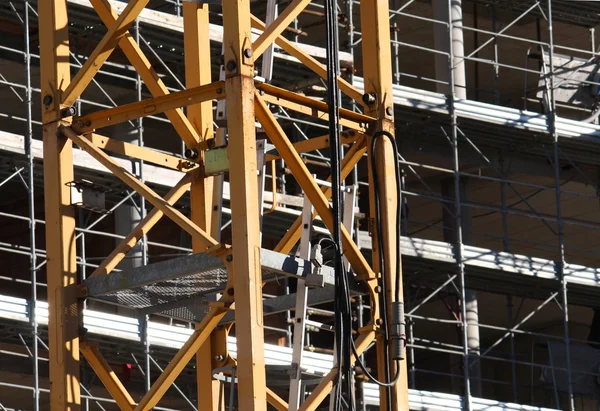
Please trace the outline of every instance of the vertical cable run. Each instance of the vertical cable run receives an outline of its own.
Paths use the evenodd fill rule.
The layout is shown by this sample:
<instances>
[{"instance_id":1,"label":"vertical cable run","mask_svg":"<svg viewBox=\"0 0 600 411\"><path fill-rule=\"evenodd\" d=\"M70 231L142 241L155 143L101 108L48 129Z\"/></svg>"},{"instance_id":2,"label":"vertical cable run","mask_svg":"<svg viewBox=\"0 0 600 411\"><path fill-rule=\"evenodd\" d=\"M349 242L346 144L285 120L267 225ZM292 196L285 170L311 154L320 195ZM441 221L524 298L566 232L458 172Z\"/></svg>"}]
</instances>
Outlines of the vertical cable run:
<instances>
[{"instance_id":1,"label":"vertical cable run","mask_svg":"<svg viewBox=\"0 0 600 411\"><path fill-rule=\"evenodd\" d=\"M330 155L332 190L332 213L334 222L332 233L335 251L334 259L335 279L335 320L336 325L335 342L335 351L337 356L338 374L334 390L334 410L342 410L344 392L347 396L346 408L354 409L351 384L352 379L350 358L351 328L351 319L349 303L344 289L346 285L345 276L346 275L342 257L342 236L341 232L342 216L340 179L341 173L341 159L339 109L341 96L338 88L337 79L340 72L339 57L337 0L326 0L325 5L326 29L326 52L327 60L326 65L327 71Z\"/></svg>"}]
</instances>

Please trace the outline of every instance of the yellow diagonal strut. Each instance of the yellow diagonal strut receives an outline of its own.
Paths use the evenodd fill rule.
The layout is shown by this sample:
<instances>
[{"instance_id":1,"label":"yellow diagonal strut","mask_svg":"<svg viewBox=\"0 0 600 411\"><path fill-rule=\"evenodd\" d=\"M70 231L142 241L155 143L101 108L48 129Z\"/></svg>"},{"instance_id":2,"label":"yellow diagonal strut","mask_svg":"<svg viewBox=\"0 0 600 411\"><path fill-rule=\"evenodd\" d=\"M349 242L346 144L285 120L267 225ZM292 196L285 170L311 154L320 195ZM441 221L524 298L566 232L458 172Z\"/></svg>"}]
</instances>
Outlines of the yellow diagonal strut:
<instances>
[{"instance_id":1,"label":"yellow diagonal strut","mask_svg":"<svg viewBox=\"0 0 600 411\"><path fill-rule=\"evenodd\" d=\"M333 219L328 201L322 191L311 177L311 175L306 166L296 151L281 127L260 96L257 92L255 95L255 103L256 117L259 120L265 131L288 166L301 187L310 200L325 225L329 230L333 230ZM375 277L369 265L346 229L342 226L344 254L358 275L370 277Z\"/></svg>"},{"instance_id":2,"label":"yellow diagonal strut","mask_svg":"<svg viewBox=\"0 0 600 411\"><path fill-rule=\"evenodd\" d=\"M119 46L135 69L153 97L157 97L169 94L167 87L162 81L130 33L126 32L119 42ZM202 139L185 116L180 108L167 111L165 114L186 145L191 148L195 148L200 141ZM118 20L118 14L111 6L108 0L90 0L94 8L103 22L107 27L112 26Z\"/></svg>"},{"instance_id":3,"label":"yellow diagonal strut","mask_svg":"<svg viewBox=\"0 0 600 411\"><path fill-rule=\"evenodd\" d=\"M95 345L82 341L80 344L80 350L92 368L112 397L117 403L121 410L128 411L134 410L136 403L121 382L109 365L100 353Z\"/></svg>"},{"instance_id":4,"label":"yellow diagonal strut","mask_svg":"<svg viewBox=\"0 0 600 411\"><path fill-rule=\"evenodd\" d=\"M100 265L88 278L92 278L101 275L109 274L125 257L136 245L152 228L162 217L165 214L156 206L143 218L133 230L129 233ZM187 174L170 190L164 198L165 202L172 206L187 192L194 178L193 174Z\"/></svg>"},{"instance_id":5,"label":"yellow diagonal strut","mask_svg":"<svg viewBox=\"0 0 600 411\"><path fill-rule=\"evenodd\" d=\"M137 411L145 411L150 410L157 405L160 400L202 345L207 340L214 329L223 317L227 311L226 305L222 302L212 303L209 312L166 368L158 379L154 383L135 409Z\"/></svg>"},{"instance_id":6,"label":"yellow diagonal strut","mask_svg":"<svg viewBox=\"0 0 600 411\"><path fill-rule=\"evenodd\" d=\"M60 132L62 133L112 172L116 176L132 188L153 205L159 209L194 238L198 238L206 248L214 247L219 243L195 224L178 210L173 207L160 196L117 163L100 149L92 144L89 140L80 136L67 126L60 126Z\"/></svg>"},{"instance_id":7,"label":"yellow diagonal strut","mask_svg":"<svg viewBox=\"0 0 600 411\"><path fill-rule=\"evenodd\" d=\"M122 37L124 36L128 29L149 2L149 0L131 0L126 7L117 20L96 47L83 66L78 72L63 94L62 103L68 106L72 106L89 84L116 47Z\"/></svg>"}]
</instances>

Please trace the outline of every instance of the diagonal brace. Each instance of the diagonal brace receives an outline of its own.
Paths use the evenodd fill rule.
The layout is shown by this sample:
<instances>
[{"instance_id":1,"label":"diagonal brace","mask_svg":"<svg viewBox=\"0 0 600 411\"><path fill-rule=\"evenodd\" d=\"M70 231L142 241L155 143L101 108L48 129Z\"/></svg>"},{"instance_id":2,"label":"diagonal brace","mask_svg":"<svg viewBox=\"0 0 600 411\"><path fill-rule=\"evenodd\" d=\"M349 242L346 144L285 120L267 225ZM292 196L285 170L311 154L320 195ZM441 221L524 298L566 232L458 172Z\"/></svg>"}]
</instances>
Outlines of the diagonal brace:
<instances>
[{"instance_id":1,"label":"diagonal brace","mask_svg":"<svg viewBox=\"0 0 600 411\"><path fill-rule=\"evenodd\" d=\"M257 60L273 42L294 20L312 0L293 0L279 15L263 32L255 41L252 46L253 48L253 58Z\"/></svg>"},{"instance_id":2,"label":"diagonal brace","mask_svg":"<svg viewBox=\"0 0 600 411\"><path fill-rule=\"evenodd\" d=\"M308 197L327 228L332 232L334 223L328 201L323 192L312 178L310 173L301 158L296 151L283 130L258 93L255 93L255 109L256 117L262 125L266 133L273 143L281 156L285 161L294 176ZM343 239L344 254L358 275L374 277L372 270L362 254L346 229L342 226L341 228Z\"/></svg>"},{"instance_id":3,"label":"diagonal brace","mask_svg":"<svg viewBox=\"0 0 600 411\"><path fill-rule=\"evenodd\" d=\"M327 72L326 67L314 58L297 47L294 43L279 34L274 42L286 52L297 59L303 64L323 79L327 79ZM345 93L349 97L358 102L362 102L363 92L345 80L338 76L338 85L341 91ZM265 24L259 19L252 15L251 20L252 27L261 30L265 31Z\"/></svg>"},{"instance_id":4,"label":"diagonal brace","mask_svg":"<svg viewBox=\"0 0 600 411\"><path fill-rule=\"evenodd\" d=\"M337 375L338 369L336 364L332 369L322 380L300 407L298 411L314 411L330 393L333 387L333 380ZM370 331L357 338L356 342L356 353L360 355L365 352L375 338L375 331ZM353 352L351 359L352 364L356 358Z\"/></svg>"},{"instance_id":5,"label":"diagonal brace","mask_svg":"<svg viewBox=\"0 0 600 411\"><path fill-rule=\"evenodd\" d=\"M145 198L146 200L159 209L167 216L193 237L198 239L206 248L217 246L218 242L195 224L178 210L171 205L145 184L118 164L109 156L85 138L77 134L69 127L62 125L59 130L62 133L99 162L108 169L116 176Z\"/></svg>"},{"instance_id":6,"label":"diagonal brace","mask_svg":"<svg viewBox=\"0 0 600 411\"><path fill-rule=\"evenodd\" d=\"M277 411L288 411L289 407L287 403L273 391L270 388L266 387L266 392L267 402L273 406Z\"/></svg>"},{"instance_id":7,"label":"diagonal brace","mask_svg":"<svg viewBox=\"0 0 600 411\"><path fill-rule=\"evenodd\" d=\"M157 97L169 94L168 90L137 43L128 31L119 42L119 46L132 65L134 66L137 72L153 97ZM198 143L202 138L195 129L179 107L177 109L166 111L166 116L187 146L194 149ZM117 23L118 15L107 0L90 0L99 17L107 27Z\"/></svg>"},{"instance_id":8,"label":"diagonal brace","mask_svg":"<svg viewBox=\"0 0 600 411\"><path fill-rule=\"evenodd\" d=\"M218 302L211 305L210 311L198 326L194 333L190 337L165 369L158 379L154 383L135 409L137 411L146 410L150 410L157 405L160 400L202 345L210 336L213 331L228 309L224 302Z\"/></svg>"},{"instance_id":9,"label":"diagonal brace","mask_svg":"<svg viewBox=\"0 0 600 411\"><path fill-rule=\"evenodd\" d=\"M122 141L115 138L111 138L95 133L84 134L83 138L86 138L96 146L106 151L137 159L149 163L174 170L189 172L198 167L197 164L188 162L179 157L161 152L150 148Z\"/></svg>"},{"instance_id":10,"label":"diagonal brace","mask_svg":"<svg viewBox=\"0 0 600 411\"><path fill-rule=\"evenodd\" d=\"M72 106L79 97L114 50L122 37L126 34L129 28L149 2L149 0L131 0L121 14L117 20L96 47L84 65L78 72L62 95L62 103L68 106Z\"/></svg>"},{"instance_id":11,"label":"diagonal brace","mask_svg":"<svg viewBox=\"0 0 600 411\"><path fill-rule=\"evenodd\" d=\"M151 229L162 217L165 214L159 208L155 207L143 218L133 230L129 233L100 265L88 278L109 274L125 257L128 252L132 250L135 246ZM187 192L190 187L192 182L196 177L197 171L184 176L167 194L164 198L165 202L172 206Z\"/></svg>"},{"instance_id":12,"label":"diagonal brace","mask_svg":"<svg viewBox=\"0 0 600 411\"><path fill-rule=\"evenodd\" d=\"M361 137L350 149L343 158L341 168L341 179L345 179L366 152L366 139ZM296 219L292 225L274 249L274 250L285 254L289 254L295 245L300 240L302 229L302 217L300 214ZM327 200L331 199L332 191L331 187L325 186L322 189L324 195ZM312 214L312 219L316 218L317 213L314 210ZM331 182L331 177L329 177L327 181Z\"/></svg>"},{"instance_id":13,"label":"diagonal brace","mask_svg":"<svg viewBox=\"0 0 600 411\"><path fill-rule=\"evenodd\" d=\"M136 404L133 399L109 365L98 350L96 346L90 344L85 341L80 341L80 351L86 359L91 367L94 371L117 404L121 410L129 410L133 411Z\"/></svg>"}]
</instances>

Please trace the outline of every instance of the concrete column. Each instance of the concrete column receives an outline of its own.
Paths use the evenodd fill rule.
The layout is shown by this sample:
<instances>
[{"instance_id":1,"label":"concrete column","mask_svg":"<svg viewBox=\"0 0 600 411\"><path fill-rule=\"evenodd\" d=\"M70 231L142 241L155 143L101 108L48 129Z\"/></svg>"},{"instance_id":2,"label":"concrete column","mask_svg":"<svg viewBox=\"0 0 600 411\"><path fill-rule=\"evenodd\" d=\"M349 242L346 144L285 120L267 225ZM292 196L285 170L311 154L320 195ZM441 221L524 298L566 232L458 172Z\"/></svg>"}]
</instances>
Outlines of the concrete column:
<instances>
[{"instance_id":1,"label":"concrete column","mask_svg":"<svg viewBox=\"0 0 600 411\"><path fill-rule=\"evenodd\" d=\"M134 205L125 203L119 207L114 211L115 230L115 234L124 236L128 235L142 219L141 213L139 211ZM143 265L142 250L142 244L140 241L127 255L127 256L118 266L119 269L127 270L142 266ZM122 240L120 239L116 239L116 245Z\"/></svg>"},{"instance_id":2,"label":"concrete column","mask_svg":"<svg viewBox=\"0 0 600 411\"><path fill-rule=\"evenodd\" d=\"M466 319L467 329L467 346L471 357L470 364L470 379L471 395L477 397L482 397L481 380L481 366L478 357L480 353L480 345L477 292L474 290L466 289L465 296ZM457 229L455 217L455 204L449 201L443 209L444 241L454 244L457 240ZM461 223L463 244L472 244L472 217L471 208L462 206L461 209ZM450 179L442 181L442 194L445 198L454 199L455 195L454 180ZM461 203L468 202L469 180L465 178L461 178L459 192Z\"/></svg>"},{"instance_id":3,"label":"concrete column","mask_svg":"<svg viewBox=\"0 0 600 411\"><path fill-rule=\"evenodd\" d=\"M141 221L142 217L138 208L130 201L123 204L114 211L115 234L124 236L128 235L137 224ZM127 255L127 257L118 265L118 269L129 270L143 265L143 261L142 242L140 241ZM125 123L118 126L115 132L115 137L122 141L133 144L138 144L138 131L132 127L129 123ZM122 239L115 239L117 245ZM134 167L138 166L136 161Z\"/></svg>"},{"instance_id":4,"label":"concrete column","mask_svg":"<svg viewBox=\"0 0 600 411\"><path fill-rule=\"evenodd\" d=\"M464 41L462 25L462 0L432 0L433 16L436 20L447 22L452 22L452 45L450 45L450 39L448 26L436 23L434 23L434 46L436 50L447 52L452 51L455 59L455 66L453 73L455 88L454 92L456 97L460 99L467 99L466 82L466 75L464 59ZM450 78L449 76L449 56L435 53L435 72L437 80L447 82L448 84L436 83L436 90L441 93L450 94L449 85ZM452 1L449 11L448 1Z\"/></svg>"}]
</instances>

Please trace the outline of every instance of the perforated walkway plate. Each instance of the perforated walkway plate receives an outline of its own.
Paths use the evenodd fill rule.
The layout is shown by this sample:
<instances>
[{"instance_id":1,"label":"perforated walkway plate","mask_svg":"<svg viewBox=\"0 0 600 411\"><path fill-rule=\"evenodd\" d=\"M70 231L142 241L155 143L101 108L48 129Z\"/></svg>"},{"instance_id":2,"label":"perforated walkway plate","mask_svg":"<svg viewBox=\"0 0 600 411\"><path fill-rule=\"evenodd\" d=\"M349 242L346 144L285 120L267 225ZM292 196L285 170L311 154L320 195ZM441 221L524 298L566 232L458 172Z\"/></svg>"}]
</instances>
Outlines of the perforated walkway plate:
<instances>
[{"instance_id":1,"label":"perforated walkway plate","mask_svg":"<svg viewBox=\"0 0 600 411\"><path fill-rule=\"evenodd\" d=\"M87 289L88 297L140 310L142 314L146 313L160 313L173 317L191 321L198 321L207 313L209 300L214 299L213 295L224 291L227 281L227 271L221 259L202 253L198 253L137 268L130 271L116 272L86 280L83 284ZM263 281L270 281L282 276L306 279L312 272L312 265L310 261L279 253L269 250L261 249L261 261ZM320 272L324 286L334 286L334 268L323 266Z\"/></svg>"}]
</instances>

